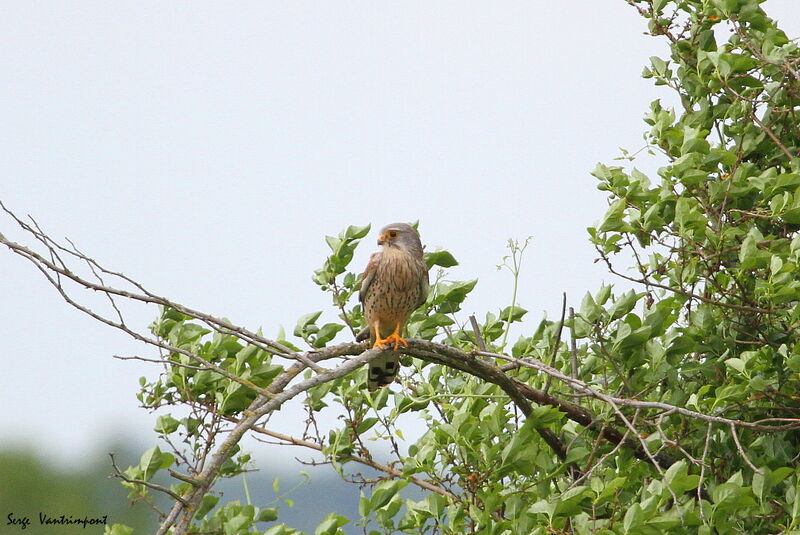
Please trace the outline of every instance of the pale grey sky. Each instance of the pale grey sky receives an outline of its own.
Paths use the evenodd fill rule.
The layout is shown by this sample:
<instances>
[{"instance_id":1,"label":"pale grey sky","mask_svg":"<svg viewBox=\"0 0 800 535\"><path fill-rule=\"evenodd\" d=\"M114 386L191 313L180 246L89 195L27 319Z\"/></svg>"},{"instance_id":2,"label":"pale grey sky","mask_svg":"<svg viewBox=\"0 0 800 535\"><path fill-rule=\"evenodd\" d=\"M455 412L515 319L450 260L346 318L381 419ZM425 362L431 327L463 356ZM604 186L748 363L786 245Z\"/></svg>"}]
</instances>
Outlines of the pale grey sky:
<instances>
[{"instance_id":1,"label":"pale grey sky","mask_svg":"<svg viewBox=\"0 0 800 535\"><path fill-rule=\"evenodd\" d=\"M309 279L328 252L323 237L352 224L419 220L424 244L449 249L462 263L451 275L481 280L464 311L481 315L509 303L512 279L494 269L505 253L506 239L533 235L520 287L519 303L530 310L531 330L544 310L555 316L563 290L574 304L608 277L587 242L585 228L602 216L605 202L589 172L598 161L610 163L621 147L639 149L646 125L640 120L650 101L671 96L639 76L650 55L667 56L665 43L643 35L645 23L623 0L573 1L555 2L152 2L7 2L0 5L0 166L3 171L0 199L20 214L30 213L56 237L68 236L93 257L180 302L274 334L281 323L290 331L299 315L329 306L329 300ZM2 440L27 439L60 459L85 456L97 438L117 430L151 444L153 418L138 408L135 396L139 374L155 375L157 369L111 359L111 355L147 354L150 350L69 308L31 265L6 251L0 251L0 296L3 384L0 394ZM800 36L800 5L794 0L771 0L764 5L791 36ZM133 323L144 326L157 314L153 308L132 310ZM374 247L374 231L353 262L359 270ZM19 239L8 219L0 219L0 231ZM640 164L652 170L658 162Z\"/></svg>"}]
</instances>

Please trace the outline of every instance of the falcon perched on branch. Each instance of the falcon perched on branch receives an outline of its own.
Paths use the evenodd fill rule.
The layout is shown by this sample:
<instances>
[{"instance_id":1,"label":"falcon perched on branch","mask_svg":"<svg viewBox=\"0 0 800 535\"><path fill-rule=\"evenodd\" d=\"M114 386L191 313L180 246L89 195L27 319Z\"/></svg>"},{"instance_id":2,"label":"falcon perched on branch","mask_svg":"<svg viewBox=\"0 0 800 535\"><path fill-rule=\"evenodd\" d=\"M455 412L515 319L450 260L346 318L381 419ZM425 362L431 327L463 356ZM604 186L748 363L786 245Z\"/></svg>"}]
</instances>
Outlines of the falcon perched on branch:
<instances>
[{"instance_id":1,"label":"falcon perched on branch","mask_svg":"<svg viewBox=\"0 0 800 535\"><path fill-rule=\"evenodd\" d=\"M393 382L398 370L398 347L409 345L400 335L411 313L426 301L429 289L428 272L423 256L423 248L417 231L406 223L394 223L382 228L377 244L383 249L372 254L365 270L360 290L360 297L367 325L356 338L359 342L369 337L373 347L392 347L393 351L380 356L369 363L368 384L370 392Z\"/></svg>"}]
</instances>

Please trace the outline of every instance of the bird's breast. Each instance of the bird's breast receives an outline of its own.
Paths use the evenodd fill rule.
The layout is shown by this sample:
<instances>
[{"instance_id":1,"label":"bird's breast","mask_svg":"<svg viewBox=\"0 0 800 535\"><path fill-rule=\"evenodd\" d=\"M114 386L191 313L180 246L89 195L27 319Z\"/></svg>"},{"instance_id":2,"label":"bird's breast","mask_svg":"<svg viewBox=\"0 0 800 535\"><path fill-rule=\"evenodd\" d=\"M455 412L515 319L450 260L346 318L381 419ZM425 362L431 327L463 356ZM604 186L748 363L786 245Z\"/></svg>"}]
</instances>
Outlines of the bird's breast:
<instances>
[{"instance_id":1,"label":"bird's breast","mask_svg":"<svg viewBox=\"0 0 800 535\"><path fill-rule=\"evenodd\" d=\"M381 279L385 280L389 290L399 292L407 292L418 286L419 273L417 267L417 261L409 254L401 251L399 252L394 252L386 257L379 267Z\"/></svg>"},{"instance_id":2,"label":"bird's breast","mask_svg":"<svg viewBox=\"0 0 800 535\"><path fill-rule=\"evenodd\" d=\"M389 250L384 250L379 264L376 269L375 278L365 301L365 311L368 321L373 322L378 319L387 328L397 323L404 323L409 315L416 307L419 301L421 289L420 278L425 276L423 264L410 254L403 251Z\"/></svg>"}]
</instances>

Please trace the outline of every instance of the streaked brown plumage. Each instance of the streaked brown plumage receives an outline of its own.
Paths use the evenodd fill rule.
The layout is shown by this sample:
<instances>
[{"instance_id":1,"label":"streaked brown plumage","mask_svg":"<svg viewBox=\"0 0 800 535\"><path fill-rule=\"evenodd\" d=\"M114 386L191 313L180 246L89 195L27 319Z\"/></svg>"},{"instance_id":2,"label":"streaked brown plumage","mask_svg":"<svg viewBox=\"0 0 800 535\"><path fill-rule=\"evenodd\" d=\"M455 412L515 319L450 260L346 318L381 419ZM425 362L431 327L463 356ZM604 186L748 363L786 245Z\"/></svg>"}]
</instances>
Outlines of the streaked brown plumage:
<instances>
[{"instance_id":1,"label":"streaked brown plumage","mask_svg":"<svg viewBox=\"0 0 800 535\"><path fill-rule=\"evenodd\" d=\"M394 381L398 370L399 346L408 344L402 337L402 331L411 313L426 301L429 287L428 273L419 236L414 228L404 223L395 223L386 226L380 232L378 244L383 250L372 254L365 270L360 290L360 297L367 326L358 336L357 340L364 340L369 337L373 347L391 346L395 350L371 361L369 365L368 385L371 392Z\"/></svg>"}]
</instances>

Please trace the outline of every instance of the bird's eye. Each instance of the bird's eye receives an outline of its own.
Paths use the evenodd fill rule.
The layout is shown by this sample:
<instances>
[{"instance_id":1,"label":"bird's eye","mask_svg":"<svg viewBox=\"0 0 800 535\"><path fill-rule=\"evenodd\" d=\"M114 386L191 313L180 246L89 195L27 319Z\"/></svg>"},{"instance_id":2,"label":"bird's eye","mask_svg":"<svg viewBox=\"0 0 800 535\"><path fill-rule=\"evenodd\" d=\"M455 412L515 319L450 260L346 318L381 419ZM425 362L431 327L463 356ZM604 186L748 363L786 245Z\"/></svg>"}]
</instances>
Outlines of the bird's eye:
<instances>
[{"instance_id":1,"label":"bird's eye","mask_svg":"<svg viewBox=\"0 0 800 535\"><path fill-rule=\"evenodd\" d=\"M396 238L397 236L397 232L395 231L390 231L389 233L389 237L392 238Z\"/></svg>"}]
</instances>

